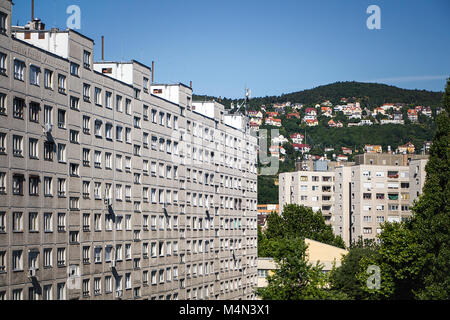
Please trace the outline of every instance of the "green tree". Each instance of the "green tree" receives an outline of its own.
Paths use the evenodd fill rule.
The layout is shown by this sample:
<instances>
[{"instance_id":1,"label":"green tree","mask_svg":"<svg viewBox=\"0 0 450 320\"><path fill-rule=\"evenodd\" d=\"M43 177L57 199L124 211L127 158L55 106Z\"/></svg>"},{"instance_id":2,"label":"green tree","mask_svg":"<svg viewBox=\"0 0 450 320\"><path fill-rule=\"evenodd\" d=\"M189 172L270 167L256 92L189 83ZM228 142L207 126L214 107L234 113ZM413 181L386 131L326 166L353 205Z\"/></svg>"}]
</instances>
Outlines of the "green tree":
<instances>
[{"instance_id":1,"label":"green tree","mask_svg":"<svg viewBox=\"0 0 450 320\"><path fill-rule=\"evenodd\" d=\"M322 266L318 264L314 265L308 263L307 250L307 246L303 238L295 237L297 238L282 238L278 240L274 246L273 255L274 260L278 267L271 276L267 276L268 283L267 287L257 289L256 292L263 300L295 300L346 299L345 295L332 291L327 288L328 278L326 274L322 272Z\"/></svg>"},{"instance_id":2,"label":"green tree","mask_svg":"<svg viewBox=\"0 0 450 320\"><path fill-rule=\"evenodd\" d=\"M349 248L349 253L342 258L340 267L332 269L330 273L330 283L333 290L346 294L351 299L360 300L369 298L369 296L363 287L365 284L360 282L356 277L360 270L360 263L362 258L367 257L375 257L377 254L377 246L373 240L371 241L367 240L363 241L361 238Z\"/></svg>"},{"instance_id":3,"label":"green tree","mask_svg":"<svg viewBox=\"0 0 450 320\"><path fill-rule=\"evenodd\" d=\"M399 299L439 299L446 300L450 299L450 208L449 204L450 194L449 178L450 174L450 120L448 112L449 104L450 84L448 80L443 102L445 110L437 119L437 128L430 151L430 157L426 167L426 179L422 195L412 208L413 215L409 221L398 223L387 223L382 226L382 232L380 236L381 243L377 257L365 257L361 259L361 267L357 277L360 282L364 282L368 276L364 271L367 266L371 264L379 265L381 272L381 288L378 290L365 288L366 292L376 298Z\"/></svg>"},{"instance_id":4,"label":"green tree","mask_svg":"<svg viewBox=\"0 0 450 320\"><path fill-rule=\"evenodd\" d=\"M267 228L264 233L265 234L267 241L257 245L265 246L264 251L268 256L273 256L273 243L281 239L307 238L342 248L345 248L345 244L340 236L335 236L330 225L325 224L321 211L315 212L310 208L293 204L288 205L284 206L282 214L280 215L273 213L268 216L267 223Z\"/></svg>"}]
</instances>

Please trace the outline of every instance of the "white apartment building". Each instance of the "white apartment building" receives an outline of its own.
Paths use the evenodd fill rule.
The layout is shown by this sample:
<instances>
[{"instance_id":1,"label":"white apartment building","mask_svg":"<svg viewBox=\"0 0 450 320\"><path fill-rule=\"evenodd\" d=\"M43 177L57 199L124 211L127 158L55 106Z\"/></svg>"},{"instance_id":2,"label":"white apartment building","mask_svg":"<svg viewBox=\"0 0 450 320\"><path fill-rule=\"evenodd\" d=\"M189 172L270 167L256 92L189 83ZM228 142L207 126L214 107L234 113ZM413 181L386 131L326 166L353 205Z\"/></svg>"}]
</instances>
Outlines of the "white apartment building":
<instances>
[{"instance_id":1,"label":"white apartment building","mask_svg":"<svg viewBox=\"0 0 450 320\"><path fill-rule=\"evenodd\" d=\"M363 155L357 155L355 163L339 164L331 162L318 161L312 166L298 166L299 171L280 174L279 185L279 195L280 213L284 205L293 203L310 207L315 211L321 210L326 222L331 224L335 234L341 236L347 245L361 237L365 239L376 239L377 234L381 232L380 224L384 222L399 222L411 216L410 209L415 199L420 195L425 179L425 166L427 162L426 156L416 155L404 155L367 153Z\"/></svg>"},{"instance_id":2,"label":"white apartment building","mask_svg":"<svg viewBox=\"0 0 450 320\"><path fill-rule=\"evenodd\" d=\"M248 133L246 118L226 114L223 106L217 103L206 106L203 111L193 110L192 89L184 84L153 84L151 78L151 68L137 61L94 63L93 58L94 40L72 30L46 30L38 19L24 27L11 27L12 1L0 0L0 300L101 299L253 299L257 276L257 180L256 161L257 139Z\"/></svg>"}]
</instances>

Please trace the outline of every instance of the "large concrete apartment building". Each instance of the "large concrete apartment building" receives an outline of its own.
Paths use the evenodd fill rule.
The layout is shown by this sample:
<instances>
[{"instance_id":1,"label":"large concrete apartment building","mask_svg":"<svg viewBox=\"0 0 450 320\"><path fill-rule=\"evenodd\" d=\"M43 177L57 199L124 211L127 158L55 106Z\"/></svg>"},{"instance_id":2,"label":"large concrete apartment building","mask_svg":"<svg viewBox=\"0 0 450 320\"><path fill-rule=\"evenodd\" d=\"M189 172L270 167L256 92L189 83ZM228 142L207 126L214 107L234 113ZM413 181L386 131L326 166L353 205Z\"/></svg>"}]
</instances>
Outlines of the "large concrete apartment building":
<instances>
[{"instance_id":1,"label":"large concrete apartment building","mask_svg":"<svg viewBox=\"0 0 450 320\"><path fill-rule=\"evenodd\" d=\"M321 210L326 222L331 225L336 235L340 235L347 245L361 237L365 239L376 239L377 234L381 232L380 224L386 221L392 222L404 220L411 215L411 207L422 191L426 175L425 168L428 156L420 155L393 154L385 153L380 154L372 153L366 153L355 157L355 163L342 164L338 165L332 162L317 161L313 166L309 166L300 171L280 174L280 185L279 198L281 210L285 204L294 203L310 207L315 211Z\"/></svg>"},{"instance_id":2,"label":"large concrete apartment building","mask_svg":"<svg viewBox=\"0 0 450 320\"><path fill-rule=\"evenodd\" d=\"M46 29L40 20L34 19L26 27L11 26L12 1L0 0L0 299L253 299L257 276L257 213L256 138L249 134L246 118L238 115L228 115L223 106L215 102L192 102L192 88L182 84L155 84L152 80L152 69L139 62L93 62L94 41L73 30Z\"/></svg>"}]
</instances>

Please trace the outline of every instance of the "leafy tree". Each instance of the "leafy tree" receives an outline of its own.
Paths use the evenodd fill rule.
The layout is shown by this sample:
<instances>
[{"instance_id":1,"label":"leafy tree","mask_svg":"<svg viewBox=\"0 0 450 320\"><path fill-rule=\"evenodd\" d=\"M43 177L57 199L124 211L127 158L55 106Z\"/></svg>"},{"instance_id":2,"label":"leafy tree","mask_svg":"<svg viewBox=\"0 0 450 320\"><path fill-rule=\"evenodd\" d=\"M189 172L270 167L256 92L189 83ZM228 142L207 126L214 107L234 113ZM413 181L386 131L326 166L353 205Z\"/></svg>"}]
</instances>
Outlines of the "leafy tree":
<instances>
[{"instance_id":1,"label":"leafy tree","mask_svg":"<svg viewBox=\"0 0 450 320\"><path fill-rule=\"evenodd\" d=\"M279 238L273 249L273 257L275 262L279 268L275 270L273 275L268 276L268 286L263 288L259 288L255 291L263 300L298 300L343 299L348 298L343 294L332 291L327 288L328 278L326 274L322 272L322 266L318 264L313 265L308 262L307 253L307 246L303 238L286 238Z\"/></svg>"},{"instance_id":2,"label":"leafy tree","mask_svg":"<svg viewBox=\"0 0 450 320\"><path fill-rule=\"evenodd\" d=\"M347 255L345 255L341 261L341 266L337 268L333 268L330 273L330 278L331 286L334 290L346 294L351 299L361 300L369 297L369 296L362 287L366 284L360 282L356 277L360 270L360 263L362 258L367 257L375 257L377 254L377 246L372 239L372 241L367 240L363 241L361 237L357 242L352 244Z\"/></svg>"},{"instance_id":3,"label":"leafy tree","mask_svg":"<svg viewBox=\"0 0 450 320\"><path fill-rule=\"evenodd\" d=\"M413 216L409 221L398 223L387 223L382 226L382 232L380 236L381 243L377 257L362 257L360 271L357 276L358 280L362 283L369 277L364 271L367 266L371 264L378 265L381 269L381 286L379 290L365 288L365 292L376 298L399 299L439 299L446 300L450 299L450 208L449 204L450 194L449 178L450 174L450 120L448 112L444 111L437 119L437 129L430 152L430 157L426 167L426 180L422 195L412 208ZM449 110L448 99L450 92L450 85L448 81L443 101L445 110Z\"/></svg>"},{"instance_id":4,"label":"leafy tree","mask_svg":"<svg viewBox=\"0 0 450 320\"><path fill-rule=\"evenodd\" d=\"M321 211L315 212L310 208L293 204L284 206L281 216L275 213L270 214L267 220L267 228L264 233L266 237L267 241L257 244L265 247L264 251L267 255L272 256L273 252L271 249L273 245L272 241L277 241L284 238L290 239L299 238L307 238L342 248L345 248L345 244L341 237L334 235L331 226L325 224Z\"/></svg>"}]
</instances>

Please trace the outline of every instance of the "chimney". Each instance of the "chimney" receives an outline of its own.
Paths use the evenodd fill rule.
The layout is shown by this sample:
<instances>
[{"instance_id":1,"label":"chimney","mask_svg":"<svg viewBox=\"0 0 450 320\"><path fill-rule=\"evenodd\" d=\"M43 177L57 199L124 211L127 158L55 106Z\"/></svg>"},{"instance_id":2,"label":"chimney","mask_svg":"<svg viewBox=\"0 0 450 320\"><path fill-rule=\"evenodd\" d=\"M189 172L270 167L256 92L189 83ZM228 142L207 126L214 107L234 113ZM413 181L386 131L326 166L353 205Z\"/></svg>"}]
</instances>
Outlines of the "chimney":
<instances>
[{"instance_id":1,"label":"chimney","mask_svg":"<svg viewBox=\"0 0 450 320\"><path fill-rule=\"evenodd\" d=\"M101 37L102 41L102 53L101 51L102 56L101 59L103 63L104 59L104 36Z\"/></svg>"},{"instance_id":2,"label":"chimney","mask_svg":"<svg viewBox=\"0 0 450 320\"><path fill-rule=\"evenodd\" d=\"M31 21L35 20L34 19L34 0L31 0Z\"/></svg>"},{"instance_id":3,"label":"chimney","mask_svg":"<svg viewBox=\"0 0 450 320\"><path fill-rule=\"evenodd\" d=\"M151 83L154 83L154 61L152 61L151 76Z\"/></svg>"}]
</instances>

